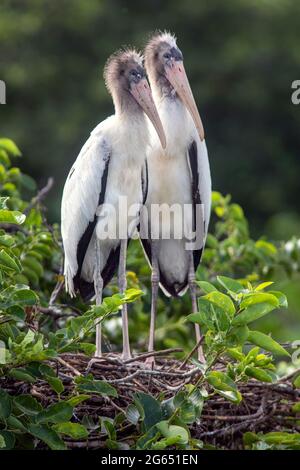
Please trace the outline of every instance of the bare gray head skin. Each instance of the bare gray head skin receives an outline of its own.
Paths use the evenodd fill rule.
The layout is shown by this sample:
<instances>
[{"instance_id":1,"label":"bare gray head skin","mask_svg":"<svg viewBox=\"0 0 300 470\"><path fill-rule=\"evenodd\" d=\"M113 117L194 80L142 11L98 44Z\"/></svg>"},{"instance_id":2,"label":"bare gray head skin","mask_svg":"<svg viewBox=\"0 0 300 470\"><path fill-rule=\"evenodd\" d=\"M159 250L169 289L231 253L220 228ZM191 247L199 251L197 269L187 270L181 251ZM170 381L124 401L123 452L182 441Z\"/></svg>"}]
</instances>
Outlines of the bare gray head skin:
<instances>
[{"instance_id":1,"label":"bare gray head skin","mask_svg":"<svg viewBox=\"0 0 300 470\"><path fill-rule=\"evenodd\" d=\"M204 131L202 122L194 99L184 67L182 53L176 43L176 38L168 32L163 33L158 33L153 36L148 43L145 49L145 67L152 87L159 94L161 98L180 99L191 115L201 140L204 140Z\"/></svg>"},{"instance_id":2,"label":"bare gray head skin","mask_svg":"<svg viewBox=\"0 0 300 470\"><path fill-rule=\"evenodd\" d=\"M143 58L138 52L133 49L125 49L117 52L110 57L107 62L104 71L104 77L106 86L113 99L116 113L118 116L127 115L132 116L138 114L140 115L144 112L151 121L159 137L163 148L166 148L166 140L162 125L154 103L143 65Z\"/></svg>"},{"instance_id":3,"label":"bare gray head skin","mask_svg":"<svg viewBox=\"0 0 300 470\"><path fill-rule=\"evenodd\" d=\"M183 55L176 43L176 38L172 34L165 32L158 32L153 35L147 44L144 52L145 62L145 66L151 85L155 85L161 96L166 96L173 98L176 94L173 87L167 78L165 73L166 69L172 60L172 58L177 61L183 61Z\"/></svg>"},{"instance_id":4,"label":"bare gray head skin","mask_svg":"<svg viewBox=\"0 0 300 470\"><path fill-rule=\"evenodd\" d=\"M141 107L137 102L131 93L132 86L141 80L147 78L143 66L143 56L133 49L125 49L118 51L109 57L104 68L104 78L106 86L113 99L114 105L117 113L130 112L141 112L143 111Z\"/></svg>"}]
</instances>

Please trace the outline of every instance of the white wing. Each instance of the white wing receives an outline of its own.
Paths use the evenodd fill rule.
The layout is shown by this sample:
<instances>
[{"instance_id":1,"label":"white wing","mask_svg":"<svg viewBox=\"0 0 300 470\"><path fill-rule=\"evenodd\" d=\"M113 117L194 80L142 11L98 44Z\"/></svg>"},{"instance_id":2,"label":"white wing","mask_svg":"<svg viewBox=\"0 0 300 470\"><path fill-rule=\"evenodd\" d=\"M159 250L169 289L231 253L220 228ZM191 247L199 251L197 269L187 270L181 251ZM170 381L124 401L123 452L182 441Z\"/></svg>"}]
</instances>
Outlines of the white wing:
<instances>
[{"instance_id":1,"label":"white wing","mask_svg":"<svg viewBox=\"0 0 300 470\"><path fill-rule=\"evenodd\" d=\"M78 243L90 224L94 222L103 183L103 175L107 167L110 155L110 149L101 131L103 122L92 132L89 138L82 148L75 162L70 171L64 187L61 208L61 227L64 251L65 255L65 265L64 269L66 288L71 296L75 295L73 279L76 274L78 269L77 252Z\"/></svg>"}]
</instances>

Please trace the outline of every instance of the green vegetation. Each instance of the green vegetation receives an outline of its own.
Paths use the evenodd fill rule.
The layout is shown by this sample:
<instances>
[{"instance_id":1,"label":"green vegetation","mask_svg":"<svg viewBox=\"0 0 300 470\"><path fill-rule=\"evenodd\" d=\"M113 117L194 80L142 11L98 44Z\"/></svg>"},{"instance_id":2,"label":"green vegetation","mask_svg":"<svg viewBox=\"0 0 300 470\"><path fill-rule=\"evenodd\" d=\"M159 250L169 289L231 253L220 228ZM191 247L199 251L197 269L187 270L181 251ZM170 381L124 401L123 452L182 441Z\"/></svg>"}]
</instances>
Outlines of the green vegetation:
<instances>
[{"instance_id":1,"label":"green vegetation","mask_svg":"<svg viewBox=\"0 0 300 470\"><path fill-rule=\"evenodd\" d=\"M132 392L131 403L123 409L113 409L114 416L98 414L97 422L86 413L83 417L76 412L82 403L89 403L95 397L116 400L119 396L118 383L96 378L91 372L83 374L76 369L73 378L58 370L65 353L92 357L94 350L95 321L103 322L107 342L118 351L120 343L119 310L124 302L130 303L131 340L135 349L144 350L149 326L149 299L150 275L138 244L133 244L129 252L128 290L122 295L118 293L115 285L111 284L106 290L107 296L100 307L82 305L79 299L71 303L62 290L60 234L58 226L47 223L43 206L37 197L31 197L36 190L35 182L12 164L22 153L10 139L0 139L0 284L0 449L28 449L35 448L65 449L74 441L84 443L92 433L99 435L104 446L110 448L163 449L173 447L181 449L212 448L195 434L195 427L200 422L206 403L215 397L221 397L236 407L243 403L243 387L249 382L276 386L292 365L289 356L292 351L289 344L284 347L273 338L273 326L267 319L286 315L288 304L285 294L278 290L278 278L292 279L299 271L299 247L297 241L273 244L263 238L256 241L249 238L248 225L241 207L231 202L229 197L214 192L213 209L215 218L202 265L197 273L199 289L199 313L190 314L188 299L169 301L160 297L157 338L159 347L183 346L184 352L177 355L185 359L198 371L197 379L179 387L171 393L163 390L157 397L143 391ZM284 424L280 431L265 433L245 432L244 447L251 449L300 449L299 434ZM204 346L207 362L205 366L188 356L194 345L189 331L193 323L199 323L204 334ZM300 410L295 402L287 417L292 423ZM36 388L39 384L52 398L49 404ZM291 377L293 388L299 388L299 371ZM123 435L127 428L131 433Z\"/></svg>"}]
</instances>

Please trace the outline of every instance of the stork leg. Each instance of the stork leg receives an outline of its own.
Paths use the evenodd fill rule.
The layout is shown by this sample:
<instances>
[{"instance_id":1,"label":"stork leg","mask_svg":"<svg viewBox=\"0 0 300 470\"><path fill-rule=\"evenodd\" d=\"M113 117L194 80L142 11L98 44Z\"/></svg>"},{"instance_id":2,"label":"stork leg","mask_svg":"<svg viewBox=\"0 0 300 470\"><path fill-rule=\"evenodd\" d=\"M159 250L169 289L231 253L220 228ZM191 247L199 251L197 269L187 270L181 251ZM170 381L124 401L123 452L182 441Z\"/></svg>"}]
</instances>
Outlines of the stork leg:
<instances>
[{"instance_id":1,"label":"stork leg","mask_svg":"<svg viewBox=\"0 0 300 470\"><path fill-rule=\"evenodd\" d=\"M192 305L192 309L193 313L194 313L198 312L197 303L196 293L195 274L193 255L193 253L190 249L189 254L189 263L188 282L191 295ZM197 351L198 349L198 359L201 363L205 363L205 358L203 352L202 346L200 345L199 344ZM200 341L201 335L200 328L198 324L195 324L195 329L196 343L197 345Z\"/></svg>"},{"instance_id":2,"label":"stork leg","mask_svg":"<svg viewBox=\"0 0 300 470\"><path fill-rule=\"evenodd\" d=\"M157 241L152 242L151 253L152 269L151 280L152 288L151 307L150 330L149 335L148 352L154 351L155 326L157 306L157 302L159 285L160 275L159 277L158 254L158 245ZM146 364L152 366L155 361L153 356L146 358Z\"/></svg>"},{"instance_id":3,"label":"stork leg","mask_svg":"<svg viewBox=\"0 0 300 470\"><path fill-rule=\"evenodd\" d=\"M100 246L98 240L96 240L96 260L94 276L94 284L96 300L96 305L101 305L102 301L103 281L101 274L100 255ZM102 348L101 327L101 323L96 319L96 346L95 357L102 357Z\"/></svg>"},{"instance_id":4,"label":"stork leg","mask_svg":"<svg viewBox=\"0 0 300 470\"><path fill-rule=\"evenodd\" d=\"M94 271L94 281L95 297L96 305L101 305L102 301L103 281L101 274L100 255L100 249L99 240L96 240L96 259ZM102 356L102 341L101 328L101 324L98 319L95 320L96 330L96 348L94 356L89 362L87 366L86 372L89 373L94 363L98 361Z\"/></svg>"},{"instance_id":5,"label":"stork leg","mask_svg":"<svg viewBox=\"0 0 300 470\"><path fill-rule=\"evenodd\" d=\"M127 246L128 242L127 239L121 240L120 255L118 275L118 283L120 292L124 293L126 289L127 285L126 274L126 264ZM125 360L132 358L131 357L128 326L128 321L127 304L124 304L122 308L122 321L123 343L123 349L122 358Z\"/></svg>"}]
</instances>

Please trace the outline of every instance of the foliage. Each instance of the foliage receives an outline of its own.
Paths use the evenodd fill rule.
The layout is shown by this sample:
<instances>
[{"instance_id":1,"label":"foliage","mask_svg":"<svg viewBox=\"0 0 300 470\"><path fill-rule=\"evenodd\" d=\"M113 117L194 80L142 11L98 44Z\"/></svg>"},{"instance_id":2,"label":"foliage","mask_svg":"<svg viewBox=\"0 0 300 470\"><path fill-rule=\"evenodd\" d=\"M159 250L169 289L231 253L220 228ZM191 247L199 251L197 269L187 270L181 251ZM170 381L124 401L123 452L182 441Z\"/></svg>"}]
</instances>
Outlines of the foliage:
<instances>
[{"instance_id":1,"label":"foliage","mask_svg":"<svg viewBox=\"0 0 300 470\"><path fill-rule=\"evenodd\" d=\"M288 359L289 352L270 336L252 327L253 322L287 306L287 296L271 287L272 281L260 282L265 274L270 280L278 268L283 266L288 275L298 267L298 246L292 240L292 249L287 251L264 240L254 241L249 238L246 220L240 207L231 203L229 198L215 192L213 209L217 218L214 234L210 234L203 266L197 274L199 287L203 294L198 299L199 312L185 315L184 308L175 312L175 322L168 327L176 329L176 315L182 315L178 328L184 340L189 323L198 323L204 335L205 365L191 358L193 366L201 373L196 381L183 386L170 397L162 393L157 398L142 391L132 394L132 401L127 408L115 414L114 418L103 416L95 423L88 416L79 421L75 408L95 396L113 399L118 397L117 387L105 380L98 380L90 373L76 373L72 381L72 389L65 387L65 377L59 373L56 365L61 362L63 353L84 353L87 357L94 354L93 336L96 322L118 322L118 312L124 303L132 304L130 313L136 323L134 341L138 343L141 330L145 334L149 322L145 314L149 305L148 295L142 300L142 290L148 291L148 272L134 245L129 255L129 267L137 272L128 272L129 289L123 294L117 293L113 283L107 290L108 295L100 306L82 306L79 300L72 304L66 303L66 295L60 291L62 281L60 272L61 251L58 227L48 225L41 202L36 196L29 202L23 199L23 194L36 188L33 180L11 165L11 157L20 158L20 151L9 139L0 139L1 160L0 239L0 449L27 449L45 447L55 450L67 449L66 440L85 441L93 430L105 435L107 448L164 449L168 448L195 449L208 447L206 442L195 437L191 428L200 422L204 405L215 394L238 406L244 400L239 386L253 379L259 383L277 384L278 376L273 356ZM299 448L299 434L285 432L261 434L246 433L244 437L245 448ZM18 394L13 393L12 384L28 384L32 387L43 382L55 395L55 401L45 405L38 395L23 393L21 387ZM127 440L121 438L125 426L132 426L131 436ZM160 313L164 319L167 312L163 312L161 302ZM294 381L294 387L298 387L298 376ZM189 342L185 345L188 353Z\"/></svg>"}]
</instances>

